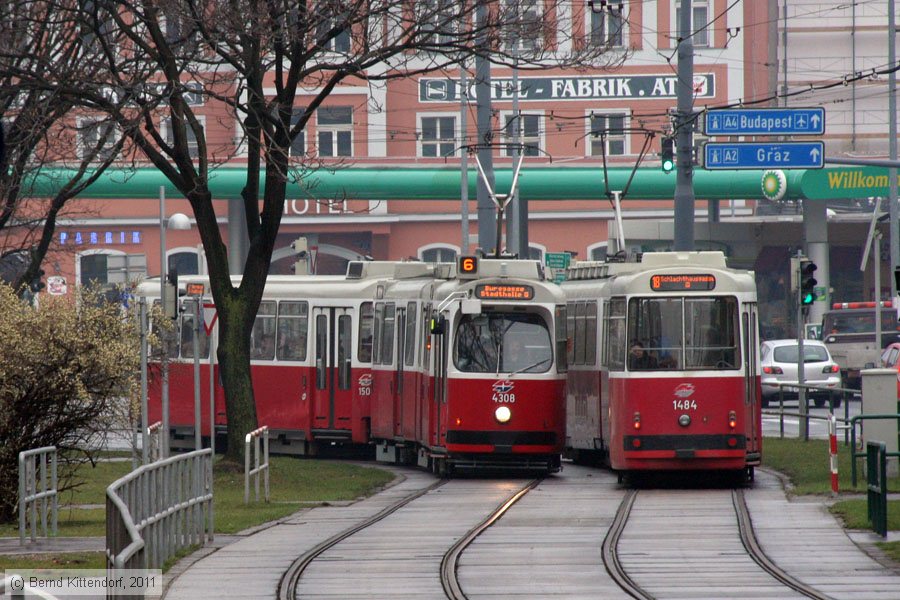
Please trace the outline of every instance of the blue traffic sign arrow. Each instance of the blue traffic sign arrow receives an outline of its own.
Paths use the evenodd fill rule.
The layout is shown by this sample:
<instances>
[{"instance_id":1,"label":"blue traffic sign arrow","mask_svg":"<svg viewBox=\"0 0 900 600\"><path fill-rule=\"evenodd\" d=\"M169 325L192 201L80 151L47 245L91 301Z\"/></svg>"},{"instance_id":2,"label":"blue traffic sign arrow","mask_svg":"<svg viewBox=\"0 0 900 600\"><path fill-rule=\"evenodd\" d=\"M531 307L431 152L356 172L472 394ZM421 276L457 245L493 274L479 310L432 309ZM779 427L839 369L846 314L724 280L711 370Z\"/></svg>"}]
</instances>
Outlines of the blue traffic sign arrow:
<instances>
[{"instance_id":1,"label":"blue traffic sign arrow","mask_svg":"<svg viewBox=\"0 0 900 600\"><path fill-rule=\"evenodd\" d=\"M756 109L722 109L706 111L704 123L706 135L822 135L825 129L825 112L823 107L813 108Z\"/></svg>"},{"instance_id":2,"label":"blue traffic sign arrow","mask_svg":"<svg viewBox=\"0 0 900 600\"><path fill-rule=\"evenodd\" d=\"M824 143L817 141L805 142L759 143L755 142L708 142L704 148L704 168L710 170L723 169L763 169L767 168L784 169L809 169L822 168L824 164Z\"/></svg>"}]
</instances>

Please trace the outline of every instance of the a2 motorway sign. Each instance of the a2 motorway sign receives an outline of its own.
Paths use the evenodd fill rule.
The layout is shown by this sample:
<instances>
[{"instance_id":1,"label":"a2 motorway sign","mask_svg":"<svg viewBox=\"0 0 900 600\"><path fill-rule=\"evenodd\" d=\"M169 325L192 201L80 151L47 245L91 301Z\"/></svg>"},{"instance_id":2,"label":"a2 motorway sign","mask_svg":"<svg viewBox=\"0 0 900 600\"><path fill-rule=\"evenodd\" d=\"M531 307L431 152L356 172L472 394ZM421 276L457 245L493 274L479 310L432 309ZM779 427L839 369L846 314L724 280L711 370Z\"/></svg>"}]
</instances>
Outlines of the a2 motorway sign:
<instances>
[{"instance_id":1,"label":"a2 motorway sign","mask_svg":"<svg viewBox=\"0 0 900 600\"><path fill-rule=\"evenodd\" d=\"M824 167L824 143L817 141L811 142L782 142L768 143L746 142L708 142L704 148L704 166L707 170L726 169L815 169Z\"/></svg>"},{"instance_id":2,"label":"a2 motorway sign","mask_svg":"<svg viewBox=\"0 0 900 600\"><path fill-rule=\"evenodd\" d=\"M811 108L774 108L752 109L714 109L706 112L704 122L706 135L817 135L825 134L825 110L819 106Z\"/></svg>"}]
</instances>

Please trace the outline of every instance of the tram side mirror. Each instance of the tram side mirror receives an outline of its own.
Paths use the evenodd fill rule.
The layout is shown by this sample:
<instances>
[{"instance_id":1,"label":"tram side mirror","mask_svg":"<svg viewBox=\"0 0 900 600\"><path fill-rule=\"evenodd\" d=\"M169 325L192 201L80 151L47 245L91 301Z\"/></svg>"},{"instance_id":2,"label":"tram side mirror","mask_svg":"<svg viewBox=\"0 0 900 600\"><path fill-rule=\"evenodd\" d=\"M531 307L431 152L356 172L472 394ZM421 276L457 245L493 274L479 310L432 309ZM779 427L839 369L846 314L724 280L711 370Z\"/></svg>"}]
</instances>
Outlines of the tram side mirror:
<instances>
[{"instance_id":1,"label":"tram side mirror","mask_svg":"<svg viewBox=\"0 0 900 600\"><path fill-rule=\"evenodd\" d=\"M479 299L465 299L461 301L461 310L462 314L480 314L482 311L482 301Z\"/></svg>"},{"instance_id":2,"label":"tram side mirror","mask_svg":"<svg viewBox=\"0 0 900 600\"><path fill-rule=\"evenodd\" d=\"M430 326L430 333L433 335L441 335L445 333L446 325L446 317L442 315L438 315L431 319Z\"/></svg>"}]
</instances>

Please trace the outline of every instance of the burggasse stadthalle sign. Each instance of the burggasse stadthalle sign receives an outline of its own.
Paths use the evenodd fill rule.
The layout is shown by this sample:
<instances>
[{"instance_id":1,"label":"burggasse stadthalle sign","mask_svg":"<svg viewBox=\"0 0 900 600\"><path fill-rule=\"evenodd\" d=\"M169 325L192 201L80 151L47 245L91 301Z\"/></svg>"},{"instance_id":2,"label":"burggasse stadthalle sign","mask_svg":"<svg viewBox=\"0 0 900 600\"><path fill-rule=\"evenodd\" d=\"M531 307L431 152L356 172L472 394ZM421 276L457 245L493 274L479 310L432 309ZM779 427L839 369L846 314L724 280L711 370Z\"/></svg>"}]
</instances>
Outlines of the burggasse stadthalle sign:
<instances>
[{"instance_id":1,"label":"burggasse stadthalle sign","mask_svg":"<svg viewBox=\"0 0 900 600\"><path fill-rule=\"evenodd\" d=\"M670 74L648 75L606 76L519 77L518 101L620 99L660 99L677 97L677 77ZM419 102L448 102L459 101L459 80L446 78L420 78L419 83ZM694 75L694 98L709 98L715 96L715 75L711 73ZM491 95L493 100L510 100L515 96L512 78L493 78L491 84ZM470 79L467 83L469 99L476 99L475 83Z\"/></svg>"}]
</instances>

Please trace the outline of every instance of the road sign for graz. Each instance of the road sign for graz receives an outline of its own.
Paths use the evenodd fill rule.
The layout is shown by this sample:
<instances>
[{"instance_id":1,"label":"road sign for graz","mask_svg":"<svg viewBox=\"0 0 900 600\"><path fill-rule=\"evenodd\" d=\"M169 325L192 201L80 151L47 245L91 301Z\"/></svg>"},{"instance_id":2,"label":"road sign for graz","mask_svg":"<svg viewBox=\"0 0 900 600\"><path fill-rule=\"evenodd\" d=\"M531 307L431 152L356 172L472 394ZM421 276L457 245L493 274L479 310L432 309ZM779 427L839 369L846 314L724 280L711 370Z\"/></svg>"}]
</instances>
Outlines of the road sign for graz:
<instances>
[{"instance_id":1,"label":"road sign for graz","mask_svg":"<svg viewBox=\"0 0 900 600\"><path fill-rule=\"evenodd\" d=\"M824 133L825 125L825 112L823 107L810 108L735 109L710 110L706 112L704 122L706 135L820 135Z\"/></svg>"},{"instance_id":2,"label":"road sign for graz","mask_svg":"<svg viewBox=\"0 0 900 600\"><path fill-rule=\"evenodd\" d=\"M703 149L704 166L707 170L726 169L815 169L824 167L824 142L792 142L770 143L740 142L730 143L708 142Z\"/></svg>"}]
</instances>

